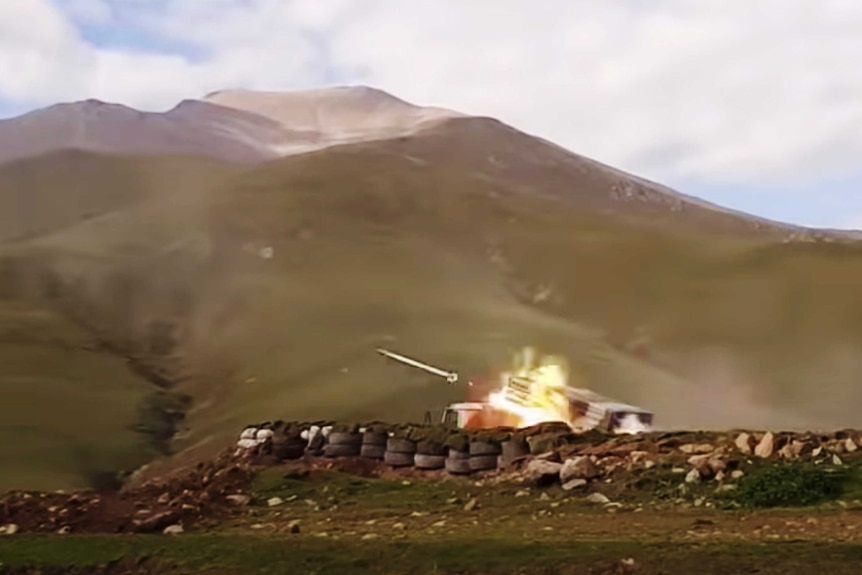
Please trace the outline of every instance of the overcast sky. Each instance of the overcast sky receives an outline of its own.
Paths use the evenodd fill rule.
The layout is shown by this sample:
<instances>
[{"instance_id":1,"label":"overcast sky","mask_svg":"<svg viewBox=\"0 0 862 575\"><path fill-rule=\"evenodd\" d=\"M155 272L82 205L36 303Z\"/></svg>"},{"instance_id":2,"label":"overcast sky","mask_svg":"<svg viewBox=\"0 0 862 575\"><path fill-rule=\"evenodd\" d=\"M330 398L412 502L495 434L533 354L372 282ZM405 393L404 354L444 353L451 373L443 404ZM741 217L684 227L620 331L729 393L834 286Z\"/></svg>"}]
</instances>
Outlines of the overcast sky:
<instances>
[{"instance_id":1,"label":"overcast sky","mask_svg":"<svg viewBox=\"0 0 862 575\"><path fill-rule=\"evenodd\" d=\"M371 85L417 104L442 106L473 114L493 116L520 129L557 142L570 150L730 207L803 225L862 228L862 0L128 0L0 0L0 118L57 102L94 98L156 111L221 88L294 89L347 84Z\"/></svg>"}]
</instances>

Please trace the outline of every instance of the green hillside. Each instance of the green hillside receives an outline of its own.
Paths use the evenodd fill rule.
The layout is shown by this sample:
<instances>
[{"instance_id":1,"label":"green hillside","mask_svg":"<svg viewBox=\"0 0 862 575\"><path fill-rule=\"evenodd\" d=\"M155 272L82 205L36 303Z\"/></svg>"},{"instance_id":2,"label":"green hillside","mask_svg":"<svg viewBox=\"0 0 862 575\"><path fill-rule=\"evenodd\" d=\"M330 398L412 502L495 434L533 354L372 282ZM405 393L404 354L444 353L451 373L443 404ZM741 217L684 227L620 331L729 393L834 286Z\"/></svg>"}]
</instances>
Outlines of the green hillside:
<instances>
[{"instance_id":1,"label":"green hillside","mask_svg":"<svg viewBox=\"0 0 862 575\"><path fill-rule=\"evenodd\" d=\"M461 120L409 138L341 147L242 169L189 158L142 158L77 155L73 164L90 166L38 184L44 193L84 193L105 199L101 216L82 219L75 210L61 210L44 223L32 210L33 226L45 233L7 246L27 270L28 290L42 293L49 284L62 295L64 314L115 346L72 361L64 350L40 347L42 360L25 362L0 388L30 395L18 421L38 422L47 409L45 397L74 397L84 404L93 389L120 430L148 391L110 371L120 355L134 357L154 377L192 398L186 428L175 443L187 463L226 444L244 423L269 419L413 419L463 397L464 389L383 359L373 350L380 345L468 375L494 377L525 344L568 357L582 383L625 401L651 408L663 427L839 427L856 425L862 366L855 353L862 341L862 252L857 244L815 233L807 234L688 202L488 120ZM83 443L106 441L105 450L136 454L141 437L117 431L108 441L93 421L62 411L51 420ZM78 365L85 375L55 379L52 395L28 383L51 377L53 366ZM0 169L0 190L22 190L33 184L18 167ZM49 173L57 156L32 161L27 173ZM48 461L53 444L46 440L26 453ZM41 336L60 330L45 322L31 328ZM19 356L14 336L0 352ZM17 462L14 477L38 473ZM115 191L129 184L136 193L119 199Z\"/></svg>"}]
</instances>

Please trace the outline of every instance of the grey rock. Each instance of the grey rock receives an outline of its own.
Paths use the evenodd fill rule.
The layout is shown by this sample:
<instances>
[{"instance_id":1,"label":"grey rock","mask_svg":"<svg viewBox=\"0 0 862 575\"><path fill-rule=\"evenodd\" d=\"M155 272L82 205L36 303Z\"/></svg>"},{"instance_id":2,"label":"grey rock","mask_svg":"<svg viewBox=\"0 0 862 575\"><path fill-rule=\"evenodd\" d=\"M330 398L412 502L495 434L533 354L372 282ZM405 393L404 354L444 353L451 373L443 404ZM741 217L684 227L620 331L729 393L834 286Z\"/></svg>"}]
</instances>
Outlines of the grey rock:
<instances>
[{"instance_id":1,"label":"grey rock","mask_svg":"<svg viewBox=\"0 0 862 575\"><path fill-rule=\"evenodd\" d=\"M752 452L752 448L754 441L753 437L749 434L745 432L741 432L737 437L735 441L736 446L740 452L746 455L750 455Z\"/></svg>"},{"instance_id":2,"label":"grey rock","mask_svg":"<svg viewBox=\"0 0 862 575\"><path fill-rule=\"evenodd\" d=\"M250 496L241 494L235 494L226 496L226 500L231 503L238 506L245 506L249 504L250 500Z\"/></svg>"},{"instance_id":3,"label":"grey rock","mask_svg":"<svg viewBox=\"0 0 862 575\"><path fill-rule=\"evenodd\" d=\"M559 471L561 482L566 483L573 479L582 479L589 480L598 477L601 472L597 465L587 456L579 456L565 461Z\"/></svg>"},{"instance_id":4,"label":"grey rock","mask_svg":"<svg viewBox=\"0 0 862 575\"><path fill-rule=\"evenodd\" d=\"M575 478L568 481L562 485L563 490L570 491L587 485L587 480L582 478Z\"/></svg>"},{"instance_id":5,"label":"grey rock","mask_svg":"<svg viewBox=\"0 0 862 575\"><path fill-rule=\"evenodd\" d=\"M767 458L771 457L774 451L774 436L771 432L767 432L754 449L754 454L761 458Z\"/></svg>"},{"instance_id":6,"label":"grey rock","mask_svg":"<svg viewBox=\"0 0 862 575\"><path fill-rule=\"evenodd\" d=\"M602 493L596 492L592 493L586 497L586 500L591 503L602 504L606 504L610 503L610 499Z\"/></svg>"},{"instance_id":7,"label":"grey rock","mask_svg":"<svg viewBox=\"0 0 862 575\"><path fill-rule=\"evenodd\" d=\"M535 459L529 462L525 470L525 475L531 479L537 479L548 476L559 476L563 464L555 462L541 459Z\"/></svg>"}]
</instances>

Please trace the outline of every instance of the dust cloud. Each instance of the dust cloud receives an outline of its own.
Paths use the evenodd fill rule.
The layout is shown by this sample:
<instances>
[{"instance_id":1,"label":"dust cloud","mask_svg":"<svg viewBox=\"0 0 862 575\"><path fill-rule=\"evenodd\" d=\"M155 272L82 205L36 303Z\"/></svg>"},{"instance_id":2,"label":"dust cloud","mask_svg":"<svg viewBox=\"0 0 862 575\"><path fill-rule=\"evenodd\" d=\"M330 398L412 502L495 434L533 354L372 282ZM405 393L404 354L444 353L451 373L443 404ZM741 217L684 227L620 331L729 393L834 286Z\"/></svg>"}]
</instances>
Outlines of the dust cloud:
<instances>
[{"instance_id":1,"label":"dust cloud","mask_svg":"<svg viewBox=\"0 0 862 575\"><path fill-rule=\"evenodd\" d=\"M758 377L752 367L744 363L738 356L723 348L713 347L689 354L678 362L678 371L689 383L680 393L656 397L651 406L661 416L657 423L663 429L690 429L719 430L731 428L799 430L823 427L824 422L780 407L767 394L767 383Z\"/></svg>"}]
</instances>

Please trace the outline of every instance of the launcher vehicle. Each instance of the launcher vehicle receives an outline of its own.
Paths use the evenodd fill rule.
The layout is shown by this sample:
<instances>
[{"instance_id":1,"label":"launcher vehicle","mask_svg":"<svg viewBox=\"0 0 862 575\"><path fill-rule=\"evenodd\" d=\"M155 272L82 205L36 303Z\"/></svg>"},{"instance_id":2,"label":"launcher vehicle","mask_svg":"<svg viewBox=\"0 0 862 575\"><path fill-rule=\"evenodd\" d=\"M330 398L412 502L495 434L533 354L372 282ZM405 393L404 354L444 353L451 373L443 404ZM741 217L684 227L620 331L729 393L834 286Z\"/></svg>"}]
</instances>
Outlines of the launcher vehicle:
<instances>
[{"instance_id":1,"label":"launcher vehicle","mask_svg":"<svg viewBox=\"0 0 862 575\"><path fill-rule=\"evenodd\" d=\"M613 433L638 433L651 430L653 420L653 413L645 409L612 400L591 390L569 386L563 370L558 365L547 365L539 367L524 369L519 374L503 373L501 387L482 400L450 404L443 412L442 423L473 430L500 426L523 427L545 422L564 422L576 432L581 432L597 429ZM452 385L461 380L457 372L444 370L384 349L378 349L379 354L444 378Z\"/></svg>"}]
</instances>

